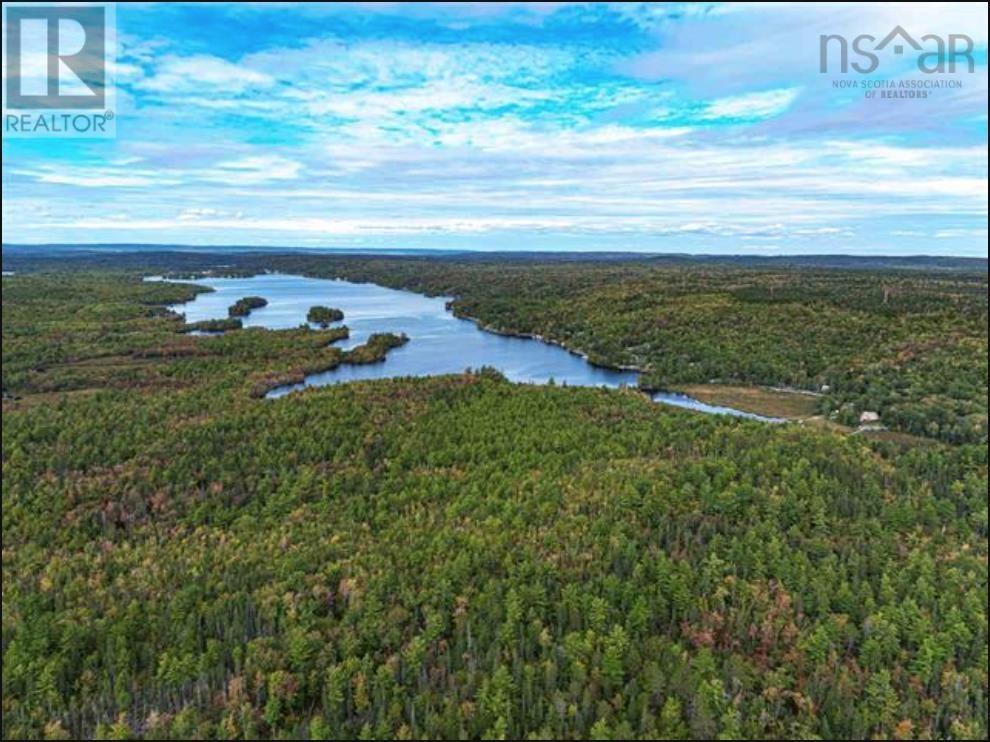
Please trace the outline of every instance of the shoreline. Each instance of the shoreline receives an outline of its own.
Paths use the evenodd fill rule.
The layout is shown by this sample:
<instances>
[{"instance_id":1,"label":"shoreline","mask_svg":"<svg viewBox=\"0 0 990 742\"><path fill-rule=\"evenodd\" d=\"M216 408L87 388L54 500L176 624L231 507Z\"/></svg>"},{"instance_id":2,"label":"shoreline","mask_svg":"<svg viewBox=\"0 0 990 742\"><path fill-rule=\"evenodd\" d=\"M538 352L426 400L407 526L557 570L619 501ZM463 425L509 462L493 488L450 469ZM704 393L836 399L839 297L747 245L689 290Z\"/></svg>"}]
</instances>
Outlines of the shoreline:
<instances>
[{"instance_id":1,"label":"shoreline","mask_svg":"<svg viewBox=\"0 0 990 742\"><path fill-rule=\"evenodd\" d=\"M635 383L616 384L616 388L626 387L639 393L652 402L708 414L721 414L775 423L791 421L798 418L768 414L765 407L739 406L706 400L704 395L695 395L679 387L643 385L642 379L647 370L639 366L627 364L613 364L592 359L585 350L568 346L565 342L536 333L502 329L456 308L454 304L457 297L440 294L433 296L427 293L370 282L354 281L341 276L317 276L301 273L301 277L317 280L336 281L359 285L365 283L390 290L404 292L427 298L444 300L444 310L457 320L471 322L480 331L498 336L533 341L556 347L583 361L592 367L612 372L636 374ZM328 367L313 371L304 371L300 379L295 373L274 383L265 383L254 389L252 395L272 399L308 386L305 382L309 377L331 372L345 363L345 358ZM179 279L156 277L145 280L164 280L190 283L208 289L195 281L219 277L215 275L190 276ZM255 278L282 272L258 271L249 276L237 275L238 278ZM757 391L762 387L749 387Z\"/></svg>"}]
</instances>

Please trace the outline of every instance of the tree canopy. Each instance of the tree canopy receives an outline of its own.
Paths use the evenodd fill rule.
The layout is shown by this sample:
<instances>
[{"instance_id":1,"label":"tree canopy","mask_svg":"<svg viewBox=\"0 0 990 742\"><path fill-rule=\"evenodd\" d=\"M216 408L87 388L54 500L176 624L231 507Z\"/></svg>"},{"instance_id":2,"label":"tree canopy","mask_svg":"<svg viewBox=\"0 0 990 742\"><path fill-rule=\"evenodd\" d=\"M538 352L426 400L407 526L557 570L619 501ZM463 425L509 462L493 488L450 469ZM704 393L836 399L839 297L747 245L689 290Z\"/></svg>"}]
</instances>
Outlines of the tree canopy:
<instances>
[{"instance_id":1,"label":"tree canopy","mask_svg":"<svg viewBox=\"0 0 990 742\"><path fill-rule=\"evenodd\" d=\"M196 295L192 284L143 282L138 273L99 269L20 274L3 278L3 732L5 737L290 738L865 738L986 738L987 732L987 450L985 434L933 435L909 445L793 425L775 425L664 408L635 391L513 385L489 368L451 376L341 384L264 401L257 392L320 368L383 354L407 338L380 334L351 352L331 346L347 329L252 329L195 337L167 306ZM868 283L796 276L791 290L762 277L672 275L660 302L621 268L534 268L515 277L528 299L502 305L498 288L458 289L475 268L434 266L429 290L458 294L457 308L519 330L540 329L616 360L658 358L652 338L671 343L684 317L711 318L695 327L700 359L742 354L749 322L763 316L774 333L774 308L794 319L810 301L828 317L795 334L818 351L752 345L750 355L767 358L767 379L797 358L825 358L807 378L840 385L825 404L854 404L866 392L888 420L898 405L926 406L950 399L977 406L967 385L986 388L985 325L985 304L957 278L929 277L883 303ZM878 370L861 353L866 330L851 323L844 339L823 328L856 316L880 318L869 348L898 348L915 329L927 326L925 357L905 353ZM413 288L428 267L354 262L348 271ZM835 363L852 379L892 379L886 392L841 385ZM965 358L970 368L954 384L934 377ZM622 303L594 311L584 291ZM569 270L571 319L556 270ZM636 318L665 319L637 334ZM706 333L741 344L722 349Z\"/></svg>"},{"instance_id":2,"label":"tree canopy","mask_svg":"<svg viewBox=\"0 0 990 742\"><path fill-rule=\"evenodd\" d=\"M344 312L338 308L333 308L320 305L316 305L309 309L307 315L307 321L325 327L332 323L344 320Z\"/></svg>"}]
</instances>

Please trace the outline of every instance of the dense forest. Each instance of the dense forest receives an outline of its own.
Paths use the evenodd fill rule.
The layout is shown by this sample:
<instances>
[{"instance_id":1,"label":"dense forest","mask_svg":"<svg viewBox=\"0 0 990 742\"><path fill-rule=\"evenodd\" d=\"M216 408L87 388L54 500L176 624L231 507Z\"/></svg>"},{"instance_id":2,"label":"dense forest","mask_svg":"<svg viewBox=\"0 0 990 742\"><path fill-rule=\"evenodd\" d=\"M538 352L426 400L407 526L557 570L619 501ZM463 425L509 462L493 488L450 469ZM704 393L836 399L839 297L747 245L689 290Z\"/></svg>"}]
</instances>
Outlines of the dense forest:
<instances>
[{"instance_id":1,"label":"dense forest","mask_svg":"<svg viewBox=\"0 0 990 742\"><path fill-rule=\"evenodd\" d=\"M184 326L183 331L190 332L213 333L220 333L233 330L237 330L242 328L242 319L230 317L228 318L204 320L188 323Z\"/></svg>"},{"instance_id":2,"label":"dense forest","mask_svg":"<svg viewBox=\"0 0 990 742\"><path fill-rule=\"evenodd\" d=\"M498 262L288 256L184 256L115 257L116 271L86 260L43 264L3 280L3 731L5 738L133 737L162 738L709 738L764 737L985 738L987 734L987 304L985 271L872 271L604 262ZM382 334L347 352L333 346L347 327L197 334L167 307L203 290L188 283L143 282L145 273L265 268L371 281L454 297L453 310L504 331L544 334L607 363L639 366L649 386L718 380L816 389L825 412L850 421L863 409L878 410L886 425L920 436L905 441L697 414L658 406L636 391L513 385L489 368L452 376L344 384L265 401L264 390L341 363L375 361L410 337Z\"/></svg>"}]
</instances>

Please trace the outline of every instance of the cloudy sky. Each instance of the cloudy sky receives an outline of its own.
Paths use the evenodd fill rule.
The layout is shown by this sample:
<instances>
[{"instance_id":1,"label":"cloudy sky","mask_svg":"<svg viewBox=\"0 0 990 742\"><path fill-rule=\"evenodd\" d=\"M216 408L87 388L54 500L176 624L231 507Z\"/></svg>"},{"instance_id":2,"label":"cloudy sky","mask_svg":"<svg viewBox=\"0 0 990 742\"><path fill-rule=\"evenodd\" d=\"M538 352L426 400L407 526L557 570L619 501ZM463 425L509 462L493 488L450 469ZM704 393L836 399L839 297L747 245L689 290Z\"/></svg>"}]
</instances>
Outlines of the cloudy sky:
<instances>
[{"instance_id":1,"label":"cloudy sky","mask_svg":"<svg viewBox=\"0 0 990 742\"><path fill-rule=\"evenodd\" d=\"M86 242L275 245L308 247L625 250L772 254L813 252L987 255L987 4L922 4L525 4L203 5L127 3L117 6L117 137L104 140L3 140L3 239L5 243ZM880 66L872 75L819 73L820 34L885 36L899 24L914 37L966 33L975 41L973 73L962 60L955 74L921 74L909 53L878 52ZM952 80L958 87L929 90L927 99L868 99L862 88L836 88L839 80L907 81Z\"/></svg>"}]
</instances>

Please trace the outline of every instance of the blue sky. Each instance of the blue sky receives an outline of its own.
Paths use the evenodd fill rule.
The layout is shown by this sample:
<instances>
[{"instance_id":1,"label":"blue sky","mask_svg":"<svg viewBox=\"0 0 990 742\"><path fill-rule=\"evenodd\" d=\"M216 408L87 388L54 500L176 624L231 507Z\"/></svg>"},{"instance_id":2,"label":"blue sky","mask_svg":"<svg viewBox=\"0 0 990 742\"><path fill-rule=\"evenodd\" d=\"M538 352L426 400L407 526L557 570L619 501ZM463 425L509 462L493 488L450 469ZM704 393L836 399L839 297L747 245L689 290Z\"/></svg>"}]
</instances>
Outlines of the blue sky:
<instances>
[{"instance_id":1,"label":"blue sky","mask_svg":"<svg viewBox=\"0 0 990 742\"><path fill-rule=\"evenodd\" d=\"M774 254L819 253L987 255L987 7L985 3L876 5L787 3L599 4L542 3L313 5L127 4L117 5L117 137L109 140L3 140L3 239L5 243L104 242L516 250L613 250ZM880 38L898 24L913 35L967 33L975 40L975 72L922 76L909 61L886 53L875 75L819 74L819 34L873 34ZM836 89L837 78L884 80L955 79L961 87L932 90L926 100L867 100L862 89Z\"/></svg>"}]
</instances>

